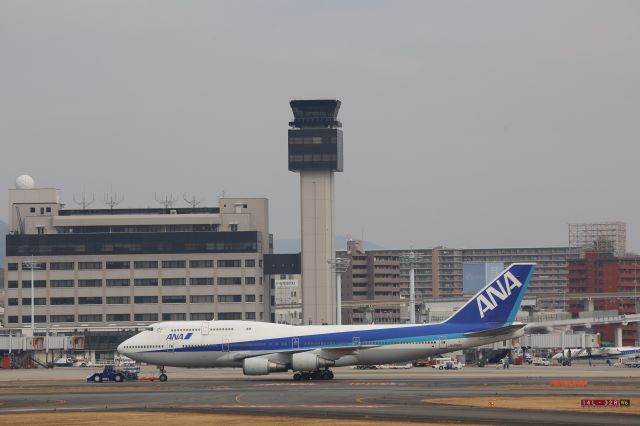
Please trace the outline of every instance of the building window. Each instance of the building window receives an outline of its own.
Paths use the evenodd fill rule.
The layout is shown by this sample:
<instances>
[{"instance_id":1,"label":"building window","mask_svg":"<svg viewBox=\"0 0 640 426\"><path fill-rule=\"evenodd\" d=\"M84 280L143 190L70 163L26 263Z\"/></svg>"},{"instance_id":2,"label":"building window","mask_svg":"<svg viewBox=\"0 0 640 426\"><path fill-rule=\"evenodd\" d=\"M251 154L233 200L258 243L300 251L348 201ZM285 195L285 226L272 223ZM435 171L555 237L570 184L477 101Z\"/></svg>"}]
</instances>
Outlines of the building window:
<instances>
[{"instance_id":1,"label":"building window","mask_svg":"<svg viewBox=\"0 0 640 426\"><path fill-rule=\"evenodd\" d=\"M11 280L7 282L7 285L9 289L17 289L18 287L18 281L12 280Z\"/></svg>"},{"instance_id":2,"label":"building window","mask_svg":"<svg viewBox=\"0 0 640 426\"><path fill-rule=\"evenodd\" d=\"M126 287L130 286L130 280L128 279L107 279L107 287Z\"/></svg>"},{"instance_id":3,"label":"building window","mask_svg":"<svg viewBox=\"0 0 640 426\"><path fill-rule=\"evenodd\" d=\"M37 297L39 298L34 298L34 305L46 305L46 297ZM22 298L22 305L25 306L31 306L31 298Z\"/></svg>"},{"instance_id":4,"label":"building window","mask_svg":"<svg viewBox=\"0 0 640 426\"><path fill-rule=\"evenodd\" d=\"M48 214L49 213L51 212L51 207L46 207L45 210Z\"/></svg>"},{"instance_id":5,"label":"building window","mask_svg":"<svg viewBox=\"0 0 640 426\"><path fill-rule=\"evenodd\" d=\"M163 278L162 281L162 285L165 286L182 286L186 285L186 279L184 278Z\"/></svg>"},{"instance_id":6,"label":"building window","mask_svg":"<svg viewBox=\"0 0 640 426\"><path fill-rule=\"evenodd\" d=\"M254 295L252 295L248 294L250 295L245 295L245 302L253 303L256 302L256 296Z\"/></svg>"},{"instance_id":7,"label":"building window","mask_svg":"<svg viewBox=\"0 0 640 426\"><path fill-rule=\"evenodd\" d=\"M158 314L154 313L141 313L139 314L134 314L134 320L137 321L143 321L152 322L158 321Z\"/></svg>"},{"instance_id":8,"label":"building window","mask_svg":"<svg viewBox=\"0 0 640 426\"><path fill-rule=\"evenodd\" d=\"M190 263L190 267L193 268L213 268L214 264L213 260L191 260Z\"/></svg>"},{"instance_id":9,"label":"building window","mask_svg":"<svg viewBox=\"0 0 640 426\"><path fill-rule=\"evenodd\" d=\"M7 265L7 269L10 271L14 271L18 270L18 263L8 263Z\"/></svg>"},{"instance_id":10,"label":"building window","mask_svg":"<svg viewBox=\"0 0 640 426\"><path fill-rule=\"evenodd\" d=\"M158 267L158 261L135 261L134 264L134 269L157 269Z\"/></svg>"},{"instance_id":11,"label":"building window","mask_svg":"<svg viewBox=\"0 0 640 426\"><path fill-rule=\"evenodd\" d=\"M47 263L45 262L34 262L33 269L36 270L46 270L47 268ZM32 270L31 269L30 265L23 261L22 265L22 269L23 271L30 270Z\"/></svg>"},{"instance_id":12,"label":"building window","mask_svg":"<svg viewBox=\"0 0 640 426\"><path fill-rule=\"evenodd\" d=\"M240 295L218 295L218 302L223 303L237 303L242 302L242 296Z\"/></svg>"},{"instance_id":13,"label":"building window","mask_svg":"<svg viewBox=\"0 0 640 426\"><path fill-rule=\"evenodd\" d=\"M107 262L106 263L106 269L129 269L130 267L130 262L126 261L109 261Z\"/></svg>"},{"instance_id":14,"label":"building window","mask_svg":"<svg viewBox=\"0 0 640 426\"><path fill-rule=\"evenodd\" d=\"M218 278L218 284L221 285L238 285L242 284L242 278L240 277L222 277Z\"/></svg>"},{"instance_id":15,"label":"building window","mask_svg":"<svg viewBox=\"0 0 640 426\"><path fill-rule=\"evenodd\" d=\"M46 315L34 315L34 323L46 323ZM29 315L23 315L22 318L22 323L31 323L31 316Z\"/></svg>"},{"instance_id":16,"label":"building window","mask_svg":"<svg viewBox=\"0 0 640 426\"><path fill-rule=\"evenodd\" d=\"M254 320L256 319L256 315L255 312L246 312L245 315L245 319L248 320Z\"/></svg>"},{"instance_id":17,"label":"building window","mask_svg":"<svg viewBox=\"0 0 640 426\"><path fill-rule=\"evenodd\" d=\"M198 277L196 278L190 278L190 284L195 286L196 285L213 285L214 283L214 278L210 277Z\"/></svg>"},{"instance_id":18,"label":"building window","mask_svg":"<svg viewBox=\"0 0 640 426\"><path fill-rule=\"evenodd\" d=\"M85 305L89 304L92 305L103 304L102 300L103 301L102 297L78 297L78 304Z\"/></svg>"},{"instance_id":19,"label":"building window","mask_svg":"<svg viewBox=\"0 0 640 426\"><path fill-rule=\"evenodd\" d=\"M212 314L214 313L191 313L190 315L190 319L192 320L209 321L213 320L214 315Z\"/></svg>"},{"instance_id":20,"label":"building window","mask_svg":"<svg viewBox=\"0 0 640 426\"><path fill-rule=\"evenodd\" d=\"M134 279L134 286L158 286L158 279L152 278L136 278L138 279Z\"/></svg>"},{"instance_id":21,"label":"building window","mask_svg":"<svg viewBox=\"0 0 640 426\"><path fill-rule=\"evenodd\" d=\"M212 295L191 295L190 298L190 302L193 303L214 303L214 296Z\"/></svg>"},{"instance_id":22,"label":"building window","mask_svg":"<svg viewBox=\"0 0 640 426\"><path fill-rule=\"evenodd\" d=\"M30 207L30 213L35 213L36 211L35 207Z\"/></svg>"},{"instance_id":23,"label":"building window","mask_svg":"<svg viewBox=\"0 0 640 426\"><path fill-rule=\"evenodd\" d=\"M18 298L8 298L8 306L17 306L18 304Z\"/></svg>"},{"instance_id":24,"label":"building window","mask_svg":"<svg viewBox=\"0 0 640 426\"><path fill-rule=\"evenodd\" d=\"M162 296L162 303L168 303L173 304L173 303L177 304L186 303L186 296L176 295L169 295L165 296Z\"/></svg>"},{"instance_id":25,"label":"building window","mask_svg":"<svg viewBox=\"0 0 640 426\"><path fill-rule=\"evenodd\" d=\"M64 323L65 322L70 323L75 321L74 315L51 315L50 318L50 322L60 322Z\"/></svg>"},{"instance_id":26,"label":"building window","mask_svg":"<svg viewBox=\"0 0 640 426\"><path fill-rule=\"evenodd\" d=\"M34 283L34 288L46 288L46 281L44 280L35 280ZM31 281L29 280L23 280L22 283L22 288L31 288Z\"/></svg>"},{"instance_id":27,"label":"building window","mask_svg":"<svg viewBox=\"0 0 640 426\"><path fill-rule=\"evenodd\" d=\"M157 304L158 302L158 296L134 296L134 303L137 304Z\"/></svg>"},{"instance_id":28,"label":"building window","mask_svg":"<svg viewBox=\"0 0 640 426\"><path fill-rule=\"evenodd\" d=\"M162 268L185 268L186 266L186 261L182 260L165 260L167 261L162 261Z\"/></svg>"},{"instance_id":29,"label":"building window","mask_svg":"<svg viewBox=\"0 0 640 426\"><path fill-rule=\"evenodd\" d=\"M254 259L245 259L245 267L255 267L256 264Z\"/></svg>"},{"instance_id":30,"label":"building window","mask_svg":"<svg viewBox=\"0 0 640 426\"><path fill-rule=\"evenodd\" d=\"M221 320L241 320L242 318L242 313L240 312L224 312L218 314L218 319Z\"/></svg>"},{"instance_id":31,"label":"building window","mask_svg":"<svg viewBox=\"0 0 640 426\"><path fill-rule=\"evenodd\" d=\"M73 270L74 268L74 262L52 262L49 264L50 270Z\"/></svg>"},{"instance_id":32,"label":"building window","mask_svg":"<svg viewBox=\"0 0 640 426\"><path fill-rule=\"evenodd\" d=\"M186 320L186 313L163 313L162 316L162 320L165 321L182 321Z\"/></svg>"},{"instance_id":33,"label":"building window","mask_svg":"<svg viewBox=\"0 0 640 426\"><path fill-rule=\"evenodd\" d=\"M102 322L102 315L100 314L79 314L78 317L78 321L81 322Z\"/></svg>"},{"instance_id":34,"label":"building window","mask_svg":"<svg viewBox=\"0 0 640 426\"><path fill-rule=\"evenodd\" d=\"M241 267L241 260L218 260L218 267L221 268L237 268Z\"/></svg>"},{"instance_id":35,"label":"building window","mask_svg":"<svg viewBox=\"0 0 640 426\"><path fill-rule=\"evenodd\" d=\"M78 262L78 269L81 270L98 270L102 269L102 262Z\"/></svg>"},{"instance_id":36,"label":"building window","mask_svg":"<svg viewBox=\"0 0 640 426\"><path fill-rule=\"evenodd\" d=\"M106 299L106 304L130 304L130 297L128 296L108 296Z\"/></svg>"},{"instance_id":37,"label":"building window","mask_svg":"<svg viewBox=\"0 0 640 426\"><path fill-rule=\"evenodd\" d=\"M51 280L49 284L51 289L52 288L73 288L74 286L74 281L72 280Z\"/></svg>"},{"instance_id":38,"label":"building window","mask_svg":"<svg viewBox=\"0 0 640 426\"><path fill-rule=\"evenodd\" d=\"M75 303L74 297L51 297L50 300L50 304L53 305L74 305Z\"/></svg>"},{"instance_id":39,"label":"building window","mask_svg":"<svg viewBox=\"0 0 640 426\"><path fill-rule=\"evenodd\" d=\"M250 285L255 285L256 281L255 277L245 277L245 284Z\"/></svg>"},{"instance_id":40,"label":"building window","mask_svg":"<svg viewBox=\"0 0 640 426\"><path fill-rule=\"evenodd\" d=\"M107 322L116 321L114 322L123 321L130 321L130 314L107 314Z\"/></svg>"},{"instance_id":41,"label":"building window","mask_svg":"<svg viewBox=\"0 0 640 426\"><path fill-rule=\"evenodd\" d=\"M8 316L8 323L18 323L18 316Z\"/></svg>"},{"instance_id":42,"label":"building window","mask_svg":"<svg viewBox=\"0 0 640 426\"><path fill-rule=\"evenodd\" d=\"M102 280L100 279L82 279L78 280L78 287L102 287Z\"/></svg>"},{"instance_id":43,"label":"building window","mask_svg":"<svg viewBox=\"0 0 640 426\"><path fill-rule=\"evenodd\" d=\"M229 224L229 226L228 227L230 232L237 232L238 230L238 224Z\"/></svg>"}]
</instances>

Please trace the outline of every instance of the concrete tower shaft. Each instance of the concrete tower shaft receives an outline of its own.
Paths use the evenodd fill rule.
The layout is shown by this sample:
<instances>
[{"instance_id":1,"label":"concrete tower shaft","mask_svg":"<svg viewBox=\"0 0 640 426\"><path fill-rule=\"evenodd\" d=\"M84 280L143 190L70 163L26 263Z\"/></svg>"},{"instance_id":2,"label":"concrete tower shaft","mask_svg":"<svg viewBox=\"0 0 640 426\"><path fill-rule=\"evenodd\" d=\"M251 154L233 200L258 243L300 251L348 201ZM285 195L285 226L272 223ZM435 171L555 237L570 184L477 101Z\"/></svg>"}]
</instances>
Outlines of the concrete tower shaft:
<instances>
[{"instance_id":1,"label":"concrete tower shaft","mask_svg":"<svg viewBox=\"0 0 640 426\"><path fill-rule=\"evenodd\" d=\"M334 172L343 170L342 143L342 131L338 128L342 124L336 120L341 101L335 100L295 100L290 102L294 115L294 121L290 122L288 138L289 170L300 173L302 263L302 312L304 324L336 324L336 279L331 270L329 260L335 257L335 198Z\"/></svg>"}]
</instances>

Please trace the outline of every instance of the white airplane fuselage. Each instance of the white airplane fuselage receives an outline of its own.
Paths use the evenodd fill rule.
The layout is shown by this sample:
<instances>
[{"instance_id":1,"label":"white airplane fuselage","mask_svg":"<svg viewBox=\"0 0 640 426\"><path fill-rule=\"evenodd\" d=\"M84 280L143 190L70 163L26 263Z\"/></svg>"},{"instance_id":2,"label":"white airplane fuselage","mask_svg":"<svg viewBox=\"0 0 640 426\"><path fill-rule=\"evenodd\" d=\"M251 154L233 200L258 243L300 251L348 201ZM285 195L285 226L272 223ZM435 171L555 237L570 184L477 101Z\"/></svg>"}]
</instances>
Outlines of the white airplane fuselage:
<instances>
[{"instance_id":1,"label":"white airplane fuselage","mask_svg":"<svg viewBox=\"0 0 640 426\"><path fill-rule=\"evenodd\" d=\"M156 365L199 368L206 367L242 367L245 359L264 356L279 364L292 366L292 356L297 353L314 354L324 359L335 358L334 354L324 357L325 352L345 350L346 354L334 360L333 366L368 365L403 362L519 337L524 333L522 329L494 336L480 337L466 337L438 332L443 324L394 326L296 326L248 321L182 321L158 323L120 345L119 352L135 360ZM399 342L387 343L382 340L364 340L355 335L376 330L396 330L400 328L420 330L419 338L412 337ZM250 347L246 342L273 340L258 348ZM350 341L332 338L338 334L352 335ZM352 351L346 351L350 347L358 348Z\"/></svg>"}]
</instances>

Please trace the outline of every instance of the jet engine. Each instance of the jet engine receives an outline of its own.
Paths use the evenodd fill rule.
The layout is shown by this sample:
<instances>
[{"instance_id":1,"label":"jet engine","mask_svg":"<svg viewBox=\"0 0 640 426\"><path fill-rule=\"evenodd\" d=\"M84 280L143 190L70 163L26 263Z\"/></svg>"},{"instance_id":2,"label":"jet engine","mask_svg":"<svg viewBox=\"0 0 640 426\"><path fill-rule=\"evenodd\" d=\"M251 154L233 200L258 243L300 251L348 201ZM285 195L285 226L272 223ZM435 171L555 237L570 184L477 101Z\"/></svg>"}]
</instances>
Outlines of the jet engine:
<instances>
[{"instance_id":1,"label":"jet engine","mask_svg":"<svg viewBox=\"0 0 640 426\"><path fill-rule=\"evenodd\" d=\"M309 353L296 353L292 355L292 370L297 371L312 371L316 370L320 368L327 367L335 365L335 361L329 360L322 358L315 354Z\"/></svg>"},{"instance_id":2,"label":"jet engine","mask_svg":"<svg viewBox=\"0 0 640 426\"><path fill-rule=\"evenodd\" d=\"M288 370L286 366L281 364L276 363L264 358L248 358L243 360L243 373L246 375L267 375L271 372L286 371Z\"/></svg>"}]
</instances>

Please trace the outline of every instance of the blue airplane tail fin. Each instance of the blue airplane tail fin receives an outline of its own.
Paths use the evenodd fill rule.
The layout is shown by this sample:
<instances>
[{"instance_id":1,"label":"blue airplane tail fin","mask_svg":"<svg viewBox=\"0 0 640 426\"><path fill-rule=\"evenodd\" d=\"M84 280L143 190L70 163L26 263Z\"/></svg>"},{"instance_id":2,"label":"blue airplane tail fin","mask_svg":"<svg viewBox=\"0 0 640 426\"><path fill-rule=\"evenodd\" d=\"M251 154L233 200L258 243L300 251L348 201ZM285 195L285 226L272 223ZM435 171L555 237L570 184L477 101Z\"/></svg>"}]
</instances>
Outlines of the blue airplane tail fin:
<instances>
[{"instance_id":1,"label":"blue airplane tail fin","mask_svg":"<svg viewBox=\"0 0 640 426\"><path fill-rule=\"evenodd\" d=\"M513 263L481 290L449 318L444 323L479 325L483 323L489 323L493 326L500 325L508 325L512 324L519 309L523 297L529 284L535 265L534 263Z\"/></svg>"}]
</instances>

